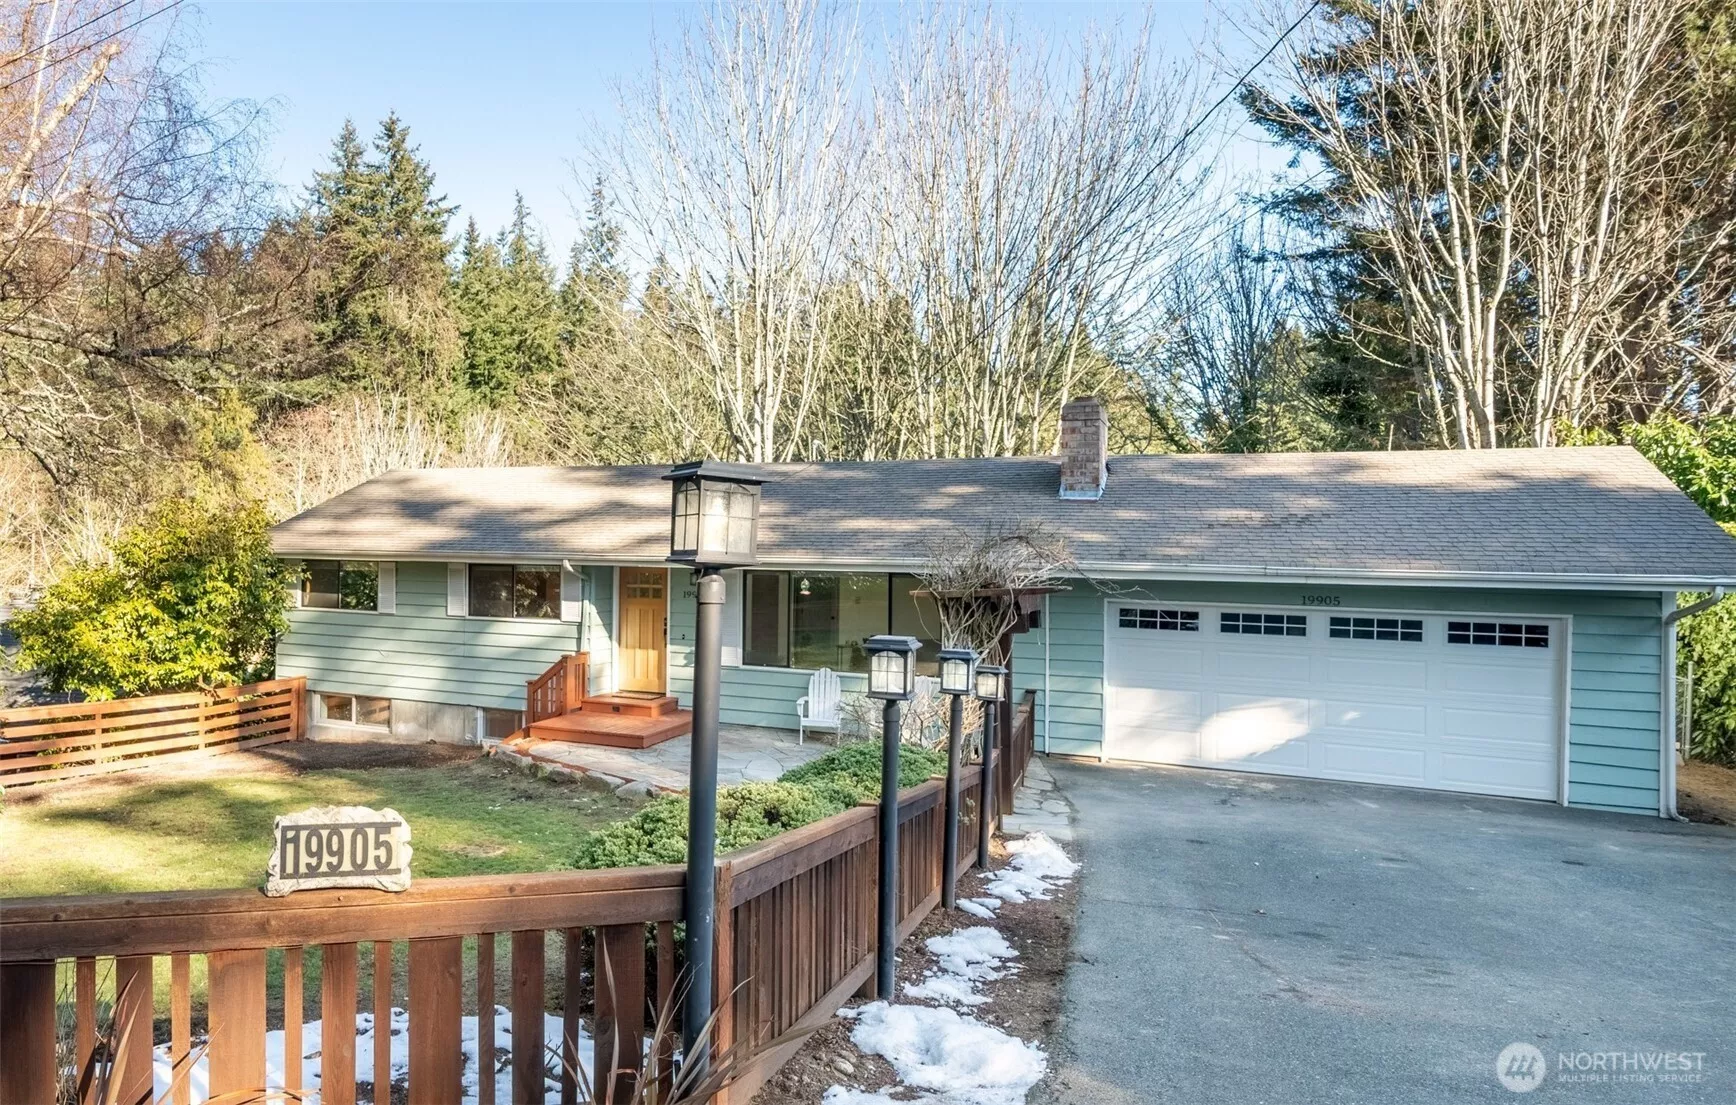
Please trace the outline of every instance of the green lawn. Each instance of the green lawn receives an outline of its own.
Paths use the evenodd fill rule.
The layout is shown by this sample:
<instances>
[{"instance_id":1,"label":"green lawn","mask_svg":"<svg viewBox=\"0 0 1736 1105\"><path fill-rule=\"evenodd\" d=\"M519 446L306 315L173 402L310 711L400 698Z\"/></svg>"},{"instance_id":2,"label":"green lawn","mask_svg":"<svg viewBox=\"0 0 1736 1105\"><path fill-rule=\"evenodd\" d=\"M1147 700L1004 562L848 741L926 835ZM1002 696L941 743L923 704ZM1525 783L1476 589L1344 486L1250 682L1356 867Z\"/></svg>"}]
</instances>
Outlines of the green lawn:
<instances>
[{"instance_id":1,"label":"green lawn","mask_svg":"<svg viewBox=\"0 0 1736 1105\"><path fill-rule=\"evenodd\" d=\"M496 761L423 751L427 746L412 746L379 766L366 766L355 750L382 746L302 746L290 752L219 757L192 769L167 767L31 793L10 791L0 818L0 897L202 888L255 887L263 884L274 816L318 805L351 804L394 808L410 821L415 879L569 868L579 839L586 831L631 813L636 806L602 787L541 779Z\"/></svg>"},{"instance_id":2,"label":"green lawn","mask_svg":"<svg viewBox=\"0 0 1736 1105\"><path fill-rule=\"evenodd\" d=\"M274 816L318 805L355 804L399 810L412 826L413 878L568 869L583 833L629 814L639 806L598 785L540 778L460 748L308 742L36 790L8 791L0 818L0 897L260 886L264 880ZM268 971L270 1024L281 1025L281 951L270 952ZM307 954L305 1015L318 1017L320 966L317 954ZM159 1036L167 1032L168 963L159 959L155 981ZM190 966L196 1025L203 1021L206 963L197 955ZM394 958L394 994L401 1005L407 991L405 952L400 944ZM472 941L465 942L465 1010L475 1011ZM559 995L560 936L551 933L548 959L552 994ZM372 946L360 947L363 1005L371 994ZM99 998L112 1000L112 977L105 962L99 981ZM508 979L507 940L497 948L497 979ZM62 988L70 994L70 964Z\"/></svg>"}]
</instances>

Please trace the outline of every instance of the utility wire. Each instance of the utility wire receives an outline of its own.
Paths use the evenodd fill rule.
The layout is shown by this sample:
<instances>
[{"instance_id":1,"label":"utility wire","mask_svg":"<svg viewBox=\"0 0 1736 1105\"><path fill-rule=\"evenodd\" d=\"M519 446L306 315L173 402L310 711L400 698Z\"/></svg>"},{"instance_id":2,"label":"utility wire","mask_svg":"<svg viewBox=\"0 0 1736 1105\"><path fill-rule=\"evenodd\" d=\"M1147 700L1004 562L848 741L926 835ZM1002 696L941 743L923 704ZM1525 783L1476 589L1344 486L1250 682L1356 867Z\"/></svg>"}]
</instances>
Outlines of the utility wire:
<instances>
[{"instance_id":1,"label":"utility wire","mask_svg":"<svg viewBox=\"0 0 1736 1105\"><path fill-rule=\"evenodd\" d=\"M172 1L144 15L130 23L110 33L37 67L36 69L0 86L0 92L4 92L25 81L34 79L48 70L122 35L155 17L180 6L183 0ZM127 6L123 4L95 18L99 19ZM75 28L50 41L57 41L81 28ZM80 26L90 25L94 19Z\"/></svg>"},{"instance_id":2,"label":"utility wire","mask_svg":"<svg viewBox=\"0 0 1736 1105\"><path fill-rule=\"evenodd\" d=\"M136 0L123 0L119 4L29 49L19 55L17 60L23 60L31 55L43 51L48 47L93 24L131 5Z\"/></svg>"},{"instance_id":3,"label":"utility wire","mask_svg":"<svg viewBox=\"0 0 1736 1105\"><path fill-rule=\"evenodd\" d=\"M1155 160L1133 188L1123 194L1123 199L1128 195L1136 194L1161 168L1167 164L1210 119L1276 52L1279 47L1318 9L1323 0L1312 0L1304 10L1232 84L1203 114L1187 127L1160 159ZM1099 223L1111 216L1122 201L1117 199L1099 217Z\"/></svg>"}]
</instances>

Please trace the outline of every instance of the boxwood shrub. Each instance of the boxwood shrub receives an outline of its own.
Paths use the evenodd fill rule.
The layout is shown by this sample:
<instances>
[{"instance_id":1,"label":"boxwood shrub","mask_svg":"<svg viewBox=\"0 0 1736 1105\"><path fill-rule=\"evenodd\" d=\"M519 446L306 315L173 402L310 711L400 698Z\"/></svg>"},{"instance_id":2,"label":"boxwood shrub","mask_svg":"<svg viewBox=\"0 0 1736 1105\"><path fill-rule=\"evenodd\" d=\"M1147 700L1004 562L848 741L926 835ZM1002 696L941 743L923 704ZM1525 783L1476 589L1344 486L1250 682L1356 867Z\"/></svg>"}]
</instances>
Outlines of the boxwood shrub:
<instances>
[{"instance_id":1,"label":"boxwood shrub","mask_svg":"<svg viewBox=\"0 0 1736 1105\"><path fill-rule=\"evenodd\" d=\"M775 782L747 782L719 790L717 829L719 852L731 851L835 814L853 805L879 797L880 743L870 741L845 745L788 772ZM581 841L574 865L583 869L680 863L686 859L688 802L684 795L654 799L629 817L595 831ZM945 754L903 744L900 757L900 787L911 786L945 770Z\"/></svg>"}]
</instances>

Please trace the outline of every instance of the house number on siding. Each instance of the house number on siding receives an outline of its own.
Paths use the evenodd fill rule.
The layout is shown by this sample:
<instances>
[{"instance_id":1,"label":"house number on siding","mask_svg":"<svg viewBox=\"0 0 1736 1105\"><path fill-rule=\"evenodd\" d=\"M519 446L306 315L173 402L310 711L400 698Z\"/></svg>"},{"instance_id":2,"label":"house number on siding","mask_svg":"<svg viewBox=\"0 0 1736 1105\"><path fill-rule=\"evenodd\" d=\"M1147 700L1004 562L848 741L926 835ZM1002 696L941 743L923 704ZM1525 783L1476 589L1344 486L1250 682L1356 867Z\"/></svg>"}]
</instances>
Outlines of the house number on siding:
<instances>
[{"instance_id":1,"label":"house number on siding","mask_svg":"<svg viewBox=\"0 0 1736 1105\"><path fill-rule=\"evenodd\" d=\"M410 831L407 822L395 811L352 806L315 808L278 817L274 825L274 845L268 869L265 891L270 896L282 896L299 890L345 887L400 891L408 888L410 881Z\"/></svg>"},{"instance_id":2,"label":"house number on siding","mask_svg":"<svg viewBox=\"0 0 1736 1105\"><path fill-rule=\"evenodd\" d=\"M1341 597L1333 594L1303 594L1302 599L1303 606L1318 606L1337 607L1341 605Z\"/></svg>"}]
</instances>

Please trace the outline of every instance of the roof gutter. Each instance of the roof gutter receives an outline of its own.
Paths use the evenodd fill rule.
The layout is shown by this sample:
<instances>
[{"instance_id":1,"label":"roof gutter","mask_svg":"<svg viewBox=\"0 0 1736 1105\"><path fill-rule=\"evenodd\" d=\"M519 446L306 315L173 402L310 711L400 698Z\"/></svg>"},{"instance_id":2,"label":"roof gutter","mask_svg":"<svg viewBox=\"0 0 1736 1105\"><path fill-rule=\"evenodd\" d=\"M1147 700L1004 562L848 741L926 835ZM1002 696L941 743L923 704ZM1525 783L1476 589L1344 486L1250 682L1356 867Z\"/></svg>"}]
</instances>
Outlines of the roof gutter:
<instances>
[{"instance_id":1,"label":"roof gutter","mask_svg":"<svg viewBox=\"0 0 1736 1105\"><path fill-rule=\"evenodd\" d=\"M1660 736L1660 817L1678 821L1686 821L1677 811L1677 767L1685 751L1677 745L1677 625L1681 620L1716 606L1726 598L1726 587L1715 585L1710 596L1687 606L1667 609L1661 617L1662 639L1662 662L1660 666L1660 716L1662 721ZM1665 592L1662 601L1667 605L1674 605L1675 592Z\"/></svg>"}]
</instances>

